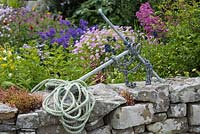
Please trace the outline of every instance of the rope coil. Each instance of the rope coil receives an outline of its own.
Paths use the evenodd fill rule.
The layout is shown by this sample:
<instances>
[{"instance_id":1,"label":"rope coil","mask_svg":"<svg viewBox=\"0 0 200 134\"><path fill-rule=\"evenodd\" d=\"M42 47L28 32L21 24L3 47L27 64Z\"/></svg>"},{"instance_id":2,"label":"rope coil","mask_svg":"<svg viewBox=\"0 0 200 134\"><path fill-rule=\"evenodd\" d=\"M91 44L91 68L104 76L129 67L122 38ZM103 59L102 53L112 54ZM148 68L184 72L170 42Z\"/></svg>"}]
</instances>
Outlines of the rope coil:
<instances>
[{"instance_id":1,"label":"rope coil","mask_svg":"<svg viewBox=\"0 0 200 134\"><path fill-rule=\"evenodd\" d=\"M90 114L93 109L95 103L95 99L92 93L88 91L88 89L86 83L80 80L68 81L66 81L58 79L48 79L41 82L32 89L31 92L34 92L39 90L44 86L48 87L51 86L55 87L53 91L44 99L42 106L45 111L50 114L60 117L60 121L66 131L72 134L77 134L82 132L89 118Z\"/></svg>"}]
</instances>

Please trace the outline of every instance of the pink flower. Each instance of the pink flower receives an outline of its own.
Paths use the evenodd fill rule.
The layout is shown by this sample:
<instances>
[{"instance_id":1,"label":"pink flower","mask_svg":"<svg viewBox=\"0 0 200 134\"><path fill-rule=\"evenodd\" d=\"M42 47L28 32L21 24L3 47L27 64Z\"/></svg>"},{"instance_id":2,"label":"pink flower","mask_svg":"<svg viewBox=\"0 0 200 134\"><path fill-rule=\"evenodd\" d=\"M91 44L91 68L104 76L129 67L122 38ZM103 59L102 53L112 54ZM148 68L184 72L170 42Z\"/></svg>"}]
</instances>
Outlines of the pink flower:
<instances>
[{"instance_id":1,"label":"pink flower","mask_svg":"<svg viewBox=\"0 0 200 134\"><path fill-rule=\"evenodd\" d=\"M146 31L148 38L152 38L151 37L156 35L156 36L160 33L165 33L167 31L164 21L163 23L160 17L155 15L153 10L148 2L142 4L139 11L137 12L136 13L136 17L137 17L139 21L141 26L143 26L145 31Z\"/></svg>"}]
</instances>

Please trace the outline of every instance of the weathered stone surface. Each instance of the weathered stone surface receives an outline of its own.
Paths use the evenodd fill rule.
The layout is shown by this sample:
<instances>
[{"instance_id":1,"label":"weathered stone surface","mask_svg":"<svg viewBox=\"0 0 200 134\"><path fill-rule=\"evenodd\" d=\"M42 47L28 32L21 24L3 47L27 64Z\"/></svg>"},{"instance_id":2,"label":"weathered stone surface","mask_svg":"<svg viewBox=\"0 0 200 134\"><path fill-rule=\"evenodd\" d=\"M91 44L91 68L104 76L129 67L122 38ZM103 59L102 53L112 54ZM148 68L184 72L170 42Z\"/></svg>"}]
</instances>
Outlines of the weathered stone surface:
<instances>
[{"instance_id":1,"label":"weathered stone surface","mask_svg":"<svg viewBox=\"0 0 200 134\"><path fill-rule=\"evenodd\" d=\"M152 85L145 85L140 83L136 83L138 84L137 87L133 88L129 88L124 85L126 84L114 84L112 85L113 89L114 89L119 92L122 90L127 90L133 97L135 101L150 102L152 102L154 105L155 112L166 112L169 107L169 85L167 84L158 84L152 83Z\"/></svg>"},{"instance_id":2,"label":"weathered stone surface","mask_svg":"<svg viewBox=\"0 0 200 134\"><path fill-rule=\"evenodd\" d=\"M170 107L167 113L168 115L168 117L182 117L186 116L187 109L186 104L182 103L180 104L170 104Z\"/></svg>"},{"instance_id":3,"label":"weathered stone surface","mask_svg":"<svg viewBox=\"0 0 200 134\"><path fill-rule=\"evenodd\" d=\"M17 112L18 112L18 109L16 108L11 107L5 104L0 103L0 120L5 120L10 119L15 117Z\"/></svg>"},{"instance_id":4,"label":"weathered stone surface","mask_svg":"<svg viewBox=\"0 0 200 134\"><path fill-rule=\"evenodd\" d=\"M165 134L178 133L187 132L188 130L188 125L187 118L183 118L177 119L179 118L176 118L172 119L168 119L162 122L157 122L153 124L147 125L147 127L148 131L158 134Z\"/></svg>"},{"instance_id":5,"label":"weathered stone surface","mask_svg":"<svg viewBox=\"0 0 200 134\"><path fill-rule=\"evenodd\" d=\"M40 122L40 126L39 124L40 127L43 126L53 125L60 124L59 118L55 116L49 114L45 111L41 109L42 110L37 110L34 112L39 114L38 115Z\"/></svg>"},{"instance_id":6,"label":"weathered stone surface","mask_svg":"<svg viewBox=\"0 0 200 134\"><path fill-rule=\"evenodd\" d=\"M144 125L140 125L140 126L133 127L135 134L140 134L145 132L145 126Z\"/></svg>"},{"instance_id":7,"label":"weathered stone surface","mask_svg":"<svg viewBox=\"0 0 200 134\"><path fill-rule=\"evenodd\" d=\"M38 113L29 113L27 114L22 114L18 115L16 125L18 126L16 127L22 128L26 128L24 129L29 128L38 128L40 123L39 124L39 120Z\"/></svg>"},{"instance_id":8,"label":"weathered stone surface","mask_svg":"<svg viewBox=\"0 0 200 134\"><path fill-rule=\"evenodd\" d=\"M36 132L32 132L24 131L20 131L19 134L36 134Z\"/></svg>"},{"instance_id":9,"label":"weathered stone surface","mask_svg":"<svg viewBox=\"0 0 200 134\"><path fill-rule=\"evenodd\" d=\"M198 133L199 134L200 132L200 126L193 126L189 128L189 132L192 133L193 132L194 133Z\"/></svg>"},{"instance_id":10,"label":"weathered stone surface","mask_svg":"<svg viewBox=\"0 0 200 134\"><path fill-rule=\"evenodd\" d=\"M1 131L0 129L0 134L17 134L17 132L15 131L1 132Z\"/></svg>"},{"instance_id":11,"label":"weathered stone surface","mask_svg":"<svg viewBox=\"0 0 200 134\"><path fill-rule=\"evenodd\" d=\"M87 131L91 131L97 128L104 126L104 122L103 118L101 119L96 122L88 123L86 124L85 128Z\"/></svg>"},{"instance_id":12,"label":"weathered stone surface","mask_svg":"<svg viewBox=\"0 0 200 134\"><path fill-rule=\"evenodd\" d=\"M150 123L152 120L154 112L153 107L153 105L149 103L145 104L137 104L133 106L128 106L117 108L112 114L111 112L110 118L109 116L111 122L111 126L115 129L125 129L131 127Z\"/></svg>"},{"instance_id":13,"label":"weathered stone surface","mask_svg":"<svg viewBox=\"0 0 200 134\"><path fill-rule=\"evenodd\" d=\"M116 92L108 85L102 84L97 84L99 85L91 86L89 89L93 94L96 100L96 103L92 112L89 119L89 122L91 122L103 117L107 114L111 112L113 110L118 107L122 104L126 103L126 100L122 97Z\"/></svg>"},{"instance_id":14,"label":"weathered stone surface","mask_svg":"<svg viewBox=\"0 0 200 134\"><path fill-rule=\"evenodd\" d=\"M11 125L5 124L0 124L0 131L13 131L19 129L15 126L17 125L13 125L9 124Z\"/></svg>"},{"instance_id":15,"label":"weathered stone surface","mask_svg":"<svg viewBox=\"0 0 200 134\"><path fill-rule=\"evenodd\" d=\"M171 88L170 89L170 98L172 102L172 103L183 102L195 102L200 101L200 77L195 77L197 78L177 78L171 79L167 82L169 83Z\"/></svg>"},{"instance_id":16,"label":"weathered stone surface","mask_svg":"<svg viewBox=\"0 0 200 134\"><path fill-rule=\"evenodd\" d=\"M92 131L88 131L87 134L111 134L111 127L109 125L105 125L107 126L104 126Z\"/></svg>"},{"instance_id":17,"label":"weathered stone surface","mask_svg":"<svg viewBox=\"0 0 200 134\"><path fill-rule=\"evenodd\" d=\"M200 104L189 104L189 116L188 114L189 118L189 124L192 125L200 125Z\"/></svg>"},{"instance_id":18,"label":"weathered stone surface","mask_svg":"<svg viewBox=\"0 0 200 134\"><path fill-rule=\"evenodd\" d=\"M112 134L135 134L134 131L134 129L132 128L129 128L121 130L112 129Z\"/></svg>"},{"instance_id":19,"label":"weathered stone surface","mask_svg":"<svg viewBox=\"0 0 200 134\"><path fill-rule=\"evenodd\" d=\"M15 125L16 119L17 118L14 118L6 120L2 120L1 124L2 122L2 124L11 125Z\"/></svg>"},{"instance_id":20,"label":"weathered stone surface","mask_svg":"<svg viewBox=\"0 0 200 134\"><path fill-rule=\"evenodd\" d=\"M44 127L39 127L37 131L37 134L63 134L67 133L63 127L61 126L63 125L52 125Z\"/></svg>"},{"instance_id":21,"label":"weathered stone surface","mask_svg":"<svg viewBox=\"0 0 200 134\"><path fill-rule=\"evenodd\" d=\"M153 117L152 123L153 122L159 122L163 121L167 119L167 114L165 113L155 113Z\"/></svg>"}]
</instances>

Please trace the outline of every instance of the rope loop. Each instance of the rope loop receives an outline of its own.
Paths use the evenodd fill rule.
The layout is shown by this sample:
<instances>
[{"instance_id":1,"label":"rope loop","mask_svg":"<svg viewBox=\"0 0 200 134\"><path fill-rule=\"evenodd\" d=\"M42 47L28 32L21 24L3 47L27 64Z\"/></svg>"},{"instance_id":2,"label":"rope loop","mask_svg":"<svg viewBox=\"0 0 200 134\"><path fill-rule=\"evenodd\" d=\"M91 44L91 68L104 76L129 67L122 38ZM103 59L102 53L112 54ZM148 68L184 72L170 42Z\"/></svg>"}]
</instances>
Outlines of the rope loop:
<instances>
[{"instance_id":1,"label":"rope loop","mask_svg":"<svg viewBox=\"0 0 200 134\"><path fill-rule=\"evenodd\" d=\"M95 101L95 99L92 93L88 91L88 88L86 83L80 80L68 81L66 81L58 79L48 79L41 82L33 88L31 92L34 92L39 90L44 86L49 87L54 87L54 89L44 100L42 106L45 111L50 114L60 117L60 121L66 131L72 134L76 134L81 133L85 126L89 118L90 114L94 107Z\"/></svg>"}]
</instances>

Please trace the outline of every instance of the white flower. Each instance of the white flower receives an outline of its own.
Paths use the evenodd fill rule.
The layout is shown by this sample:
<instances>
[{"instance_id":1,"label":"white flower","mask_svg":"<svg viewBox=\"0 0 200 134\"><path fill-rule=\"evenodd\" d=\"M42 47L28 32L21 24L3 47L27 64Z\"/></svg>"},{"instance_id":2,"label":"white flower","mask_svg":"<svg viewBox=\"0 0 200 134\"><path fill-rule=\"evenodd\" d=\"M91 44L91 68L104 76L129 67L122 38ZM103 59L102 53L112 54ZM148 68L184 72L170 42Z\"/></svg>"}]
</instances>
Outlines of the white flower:
<instances>
[{"instance_id":1,"label":"white flower","mask_svg":"<svg viewBox=\"0 0 200 134\"><path fill-rule=\"evenodd\" d=\"M8 77L12 77L12 75L14 74L10 73L9 72Z\"/></svg>"},{"instance_id":2,"label":"white flower","mask_svg":"<svg viewBox=\"0 0 200 134\"><path fill-rule=\"evenodd\" d=\"M19 56L17 56L16 59L21 59L21 57Z\"/></svg>"},{"instance_id":3,"label":"white flower","mask_svg":"<svg viewBox=\"0 0 200 134\"><path fill-rule=\"evenodd\" d=\"M5 61L8 59L5 57L2 59Z\"/></svg>"}]
</instances>

